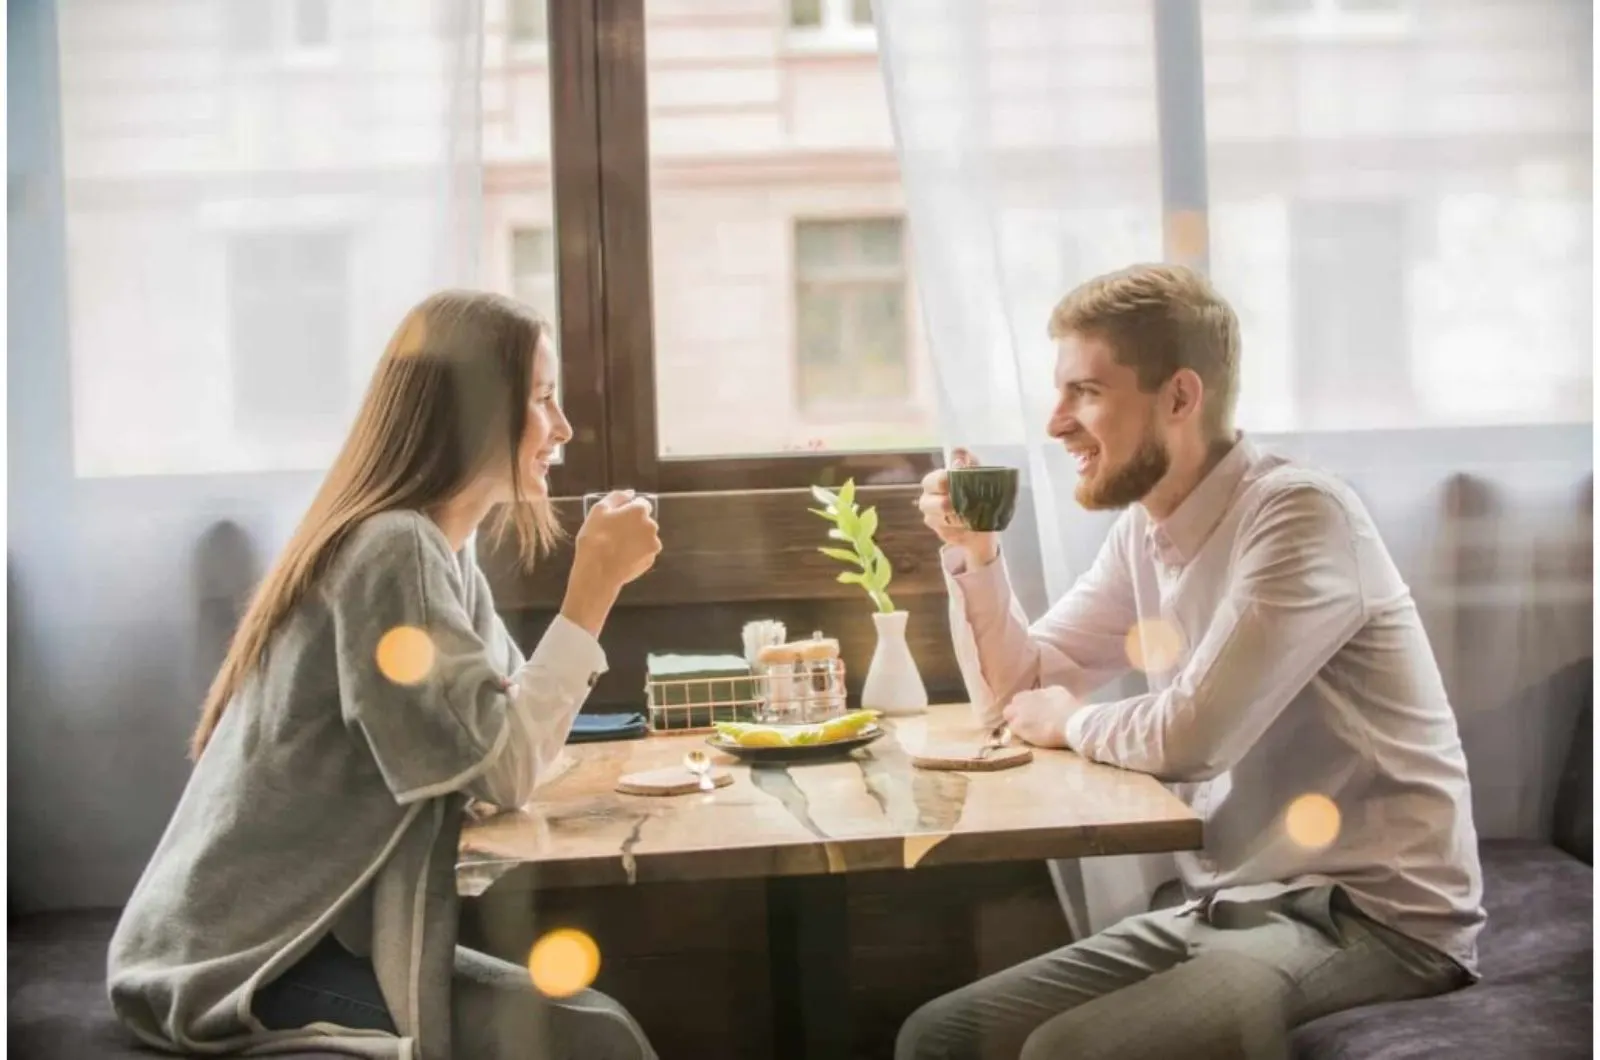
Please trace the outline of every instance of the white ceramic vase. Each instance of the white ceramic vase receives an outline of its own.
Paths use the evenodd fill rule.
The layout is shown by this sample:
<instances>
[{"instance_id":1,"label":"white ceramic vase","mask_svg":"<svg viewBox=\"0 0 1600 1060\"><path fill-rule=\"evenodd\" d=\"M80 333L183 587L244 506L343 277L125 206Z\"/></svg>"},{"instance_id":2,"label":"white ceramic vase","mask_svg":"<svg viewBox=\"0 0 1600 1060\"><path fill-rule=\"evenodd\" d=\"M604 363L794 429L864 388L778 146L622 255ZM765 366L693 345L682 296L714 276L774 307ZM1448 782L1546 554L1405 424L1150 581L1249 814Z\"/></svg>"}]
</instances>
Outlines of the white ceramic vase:
<instances>
[{"instance_id":1,"label":"white ceramic vase","mask_svg":"<svg viewBox=\"0 0 1600 1060\"><path fill-rule=\"evenodd\" d=\"M928 695L906 640L908 612L895 611L888 613L873 613L877 641L863 687L861 702L864 708L877 710L888 716L901 716L921 713L928 707Z\"/></svg>"}]
</instances>

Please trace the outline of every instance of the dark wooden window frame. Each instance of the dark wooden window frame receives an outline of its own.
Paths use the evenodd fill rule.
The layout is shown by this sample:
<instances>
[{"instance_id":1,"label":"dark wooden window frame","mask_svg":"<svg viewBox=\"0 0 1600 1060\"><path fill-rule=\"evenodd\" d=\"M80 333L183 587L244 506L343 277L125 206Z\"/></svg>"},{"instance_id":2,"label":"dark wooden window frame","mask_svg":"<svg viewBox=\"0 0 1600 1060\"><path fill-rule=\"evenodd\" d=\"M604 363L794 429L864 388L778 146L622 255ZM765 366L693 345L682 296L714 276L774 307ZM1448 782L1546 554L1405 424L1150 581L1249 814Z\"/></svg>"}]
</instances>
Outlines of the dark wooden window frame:
<instances>
[{"instance_id":1,"label":"dark wooden window frame","mask_svg":"<svg viewBox=\"0 0 1600 1060\"><path fill-rule=\"evenodd\" d=\"M938 451L771 454L731 457L664 458L659 455L654 354L645 0L564 0L550 5L551 68L559 300L562 312L563 395L580 436L554 484L558 495L568 496L589 490L633 488L671 494L806 488L813 483L836 484L851 476L879 484L913 485L938 463Z\"/></svg>"}]
</instances>

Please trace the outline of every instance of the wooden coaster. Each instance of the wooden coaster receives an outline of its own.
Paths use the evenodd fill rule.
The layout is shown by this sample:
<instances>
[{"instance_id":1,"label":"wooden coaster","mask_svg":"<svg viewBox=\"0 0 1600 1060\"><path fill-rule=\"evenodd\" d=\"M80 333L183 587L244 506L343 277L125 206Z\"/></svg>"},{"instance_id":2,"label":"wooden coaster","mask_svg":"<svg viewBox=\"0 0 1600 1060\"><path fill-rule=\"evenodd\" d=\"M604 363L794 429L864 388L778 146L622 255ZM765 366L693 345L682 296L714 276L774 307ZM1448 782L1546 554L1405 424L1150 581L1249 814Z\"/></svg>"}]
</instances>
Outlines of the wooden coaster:
<instances>
[{"instance_id":1,"label":"wooden coaster","mask_svg":"<svg viewBox=\"0 0 1600 1060\"><path fill-rule=\"evenodd\" d=\"M676 766L626 775L619 778L615 786L616 791L623 794L651 796L665 796L696 793L701 790L698 776L682 766ZM716 787L723 787L732 783L733 777L725 770L713 768L709 774Z\"/></svg>"},{"instance_id":2,"label":"wooden coaster","mask_svg":"<svg viewBox=\"0 0 1600 1060\"><path fill-rule=\"evenodd\" d=\"M963 744L942 744L925 747L911 758L914 767L931 770L960 771L995 771L1021 766L1033 760L1032 749L1026 746L1008 746L995 749L980 757L971 743Z\"/></svg>"}]
</instances>

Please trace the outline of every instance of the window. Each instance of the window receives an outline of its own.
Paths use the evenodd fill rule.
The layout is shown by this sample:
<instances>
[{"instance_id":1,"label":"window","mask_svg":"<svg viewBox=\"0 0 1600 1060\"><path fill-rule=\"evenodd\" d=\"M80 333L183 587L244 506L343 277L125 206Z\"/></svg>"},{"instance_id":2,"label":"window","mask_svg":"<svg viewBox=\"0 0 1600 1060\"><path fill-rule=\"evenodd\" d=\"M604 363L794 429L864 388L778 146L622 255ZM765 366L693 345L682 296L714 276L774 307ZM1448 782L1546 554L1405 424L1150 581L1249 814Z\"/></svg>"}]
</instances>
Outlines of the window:
<instances>
[{"instance_id":1,"label":"window","mask_svg":"<svg viewBox=\"0 0 1600 1060\"><path fill-rule=\"evenodd\" d=\"M241 56L293 55L297 53L320 53L333 46L332 0L225 0L220 8L224 19L224 38L229 51Z\"/></svg>"},{"instance_id":2,"label":"window","mask_svg":"<svg viewBox=\"0 0 1600 1060\"><path fill-rule=\"evenodd\" d=\"M291 39L295 47L303 49L317 49L329 46L332 41L330 0L295 0Z\"/></svg>"},{"instance_id":3,"label":"window","mask_svg":"<svg viewBox=\"0 0 1600 1060\"><path fill-rule=\"evenodd\" d=\"M509 36L514 44L543 44L548 39L548 13L547 0L506 0L509 6Z\"/></svg>"},{"instance_id":4,"label":"window","mask_svg":"<svg viewBox=\"0 0 1600 1060\"><path fill-rule=\"evenodd\" d=\"M791 29L816 29L845 32L873 27L871 0L789 0L789 25Z\"/></svg>"},{"instance_id":5,"label":"window","mask_svg":"<svg viewBox=\"0 0 1600 1060\"><path fill-rule=\"evenodd\" d=\"M1408 281L1409 247L1406 204L1392 200L1334 200L1294 202L1289 215L1291 360L1295 367L1292 399L1300 429L1347 429L1360 426L1389 426L1413 421L1419 411L1412 381Z\"/></svg>"},{"instance_id":6,"label":"window","mask_svg":"<svg viewBox=\"0 0 1600 1060\"><path fill-rule=\"evenodd\" d=\"M234 432L242 438L298 453L327 448L344 432L354 396L348 361L349 338L348 241L342 232L239 234L229 237L226 250L227 326Z\"/></svg>"},{"instance_id":7,"label":"window","mask_svg":"<svg viewBox=\"0 0 1600 1060\"><path fill-rule=\"evenodd\" d=\"M241 55L265 53L271 47L275 20L273 6L256 0L226 0L216 9L222 13L225 44L229 51Z\"/></svg>"},{"instance_id":8,"label":"window","mask_svg":"<svg viewBox=\"0 0 1600 1060\"><path fill-rule=\"evenodd\" d=\"M795 227L797 401L803 413L825 417L836 412L872 413L876 404L903 405L911 398L907 327L906 286L900 220L881 220L800 222Z\"/></svg>"},{"instance_id":9,"label":"window","mask_svg":"<svg viewBox=\"0 0 1600 1060\"><path fill-rule=\"evenodd\" d=\"M555 243L550 228L515 228L511 234L511 268L512 292L515 297L537 309L548 321L556 322L558 313L556 280Z\"/></svg>"}]
</instances>

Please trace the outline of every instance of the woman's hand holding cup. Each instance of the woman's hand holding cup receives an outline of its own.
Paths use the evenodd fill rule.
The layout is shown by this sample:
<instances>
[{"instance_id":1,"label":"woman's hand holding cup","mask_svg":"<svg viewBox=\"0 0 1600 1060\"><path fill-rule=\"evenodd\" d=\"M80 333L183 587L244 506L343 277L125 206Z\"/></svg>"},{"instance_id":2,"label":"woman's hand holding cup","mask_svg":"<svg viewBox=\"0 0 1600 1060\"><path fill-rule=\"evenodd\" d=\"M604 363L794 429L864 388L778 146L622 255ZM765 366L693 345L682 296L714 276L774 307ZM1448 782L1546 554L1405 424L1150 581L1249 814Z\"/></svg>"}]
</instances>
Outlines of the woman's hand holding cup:
<instances>
[{"instance_id":1,"label":"woman's hand holding cup","mask_svg":"<svg viewBox=\"0 0 1600 1060\"><path fill-rule=\"evenodd\" d=\"M629 490L613 491L591 505L575 542L575 555L561 614L596 635L622 587L650 570L662 548L652 501Z\"/></svg>"}]
</instances>

